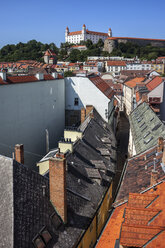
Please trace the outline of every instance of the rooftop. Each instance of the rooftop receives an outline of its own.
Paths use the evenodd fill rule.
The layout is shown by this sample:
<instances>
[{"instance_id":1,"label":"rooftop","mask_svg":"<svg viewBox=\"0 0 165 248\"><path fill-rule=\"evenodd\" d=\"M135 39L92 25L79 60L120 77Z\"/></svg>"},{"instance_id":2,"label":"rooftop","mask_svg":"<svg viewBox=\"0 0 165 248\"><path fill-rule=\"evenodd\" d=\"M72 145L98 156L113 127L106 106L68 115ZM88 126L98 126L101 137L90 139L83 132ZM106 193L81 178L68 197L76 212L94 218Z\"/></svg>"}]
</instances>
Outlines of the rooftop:
<instances>
[{"instance_id":1,"label":"rooftop","mask_svg":"<svg viewBox=\"0 0 165 248\"><path fill-rule=\"evenodd\" d=\"M133 193L139 193L149 187L150 187L151 179L151 173L154 168L154 163L155 163L156 170L158 173L158 181L164 180L165 176L165 172L164 168L161 163L162 163L162 159L163 153L161 153L157 154L157 146L154 146L143 153L134 157L130 158L126 164L125 163L125 168L123 172L122 179L118 194L116 200L115 205L116 205L127 200L129 195L130 191ZM154 160L156 157L155 162Z\"/></svg>"},{"instance_id":2,"label":"rooftop","mask_svg":"<svg viewBox=\"0 0 165 248\"><path fill-rule=\"evenodd\" d=\"M92 76L88 76L88 77L93 84L102 92L103 92L104 95L110 99L114 96L114 92L112 88L100 77L99 76L91 75Z\"/></svg>"},{"instance_id":3,"label":"rooftop","mask_svg":"<svg viewBox=\"0 0 165 248\"><path fill-rule=\"evenodd\" d=\"M32 247L32 240L37 238L41 241L43 227L47 234L50 240L46 247L69 248L76 244L86 228L88 227L99 205L102 198L111 182L112 178L115 173L116 150L111 147L116 147L116 141L111 129L101 117L94 108L92 117L88 116L88 120L83 127L83 138L74 143L74 147L73 152L66 155L67 163L67 190L68 220L66 225L64 226L60 218L49 200L49 175L44 177L11 159L0 156L0 174L1 178L0 183L4 193L3 199L0 203L0 207L3 211L0 216L0 223L4 223L4 232L1 231L1 242L6 247L28 248ZM102 150L108 151L109 157L105 156ZM46 189L45 196L43 194L43 185ZM43 160L52 155L50 153ZM108 142L103 140L108 137ZM54 149L53 156L57 152ZM82 125L79 129L82 130Z\"/></svg>"},{"instance_id":4,"label":"rooftop","mask_svg":"<svg viewBox=\"0 0 165 248\"><path fill-rule=\"evenodd\" d=\"M165 129L164 125L149 106L146 102L144 102L140 104L129 114L130 127L133 138L133 141L135 146L136 154L143 152L153 146L156 145L158 138L160 135L165 138Z\"/></svg>"}]
</instances>

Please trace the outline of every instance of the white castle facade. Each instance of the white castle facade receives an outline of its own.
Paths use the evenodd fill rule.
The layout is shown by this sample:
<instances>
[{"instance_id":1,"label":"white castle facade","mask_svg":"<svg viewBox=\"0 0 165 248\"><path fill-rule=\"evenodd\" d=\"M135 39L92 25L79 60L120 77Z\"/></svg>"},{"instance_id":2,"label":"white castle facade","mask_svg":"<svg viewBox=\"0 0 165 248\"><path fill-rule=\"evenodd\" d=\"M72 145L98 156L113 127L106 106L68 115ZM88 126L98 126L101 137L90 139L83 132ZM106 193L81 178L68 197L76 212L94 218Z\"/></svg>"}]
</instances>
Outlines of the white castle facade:
<instances>
[{"instance_id":1,"label":"white castle facade","mask_svg":"<svg viewBox=\"0 0 165 248\"><path fill-rule=\"evenodd\" d=\"M84 24L81 31L69 32L69 28L67 27L65 31L65 42L76 44L80 43L82 41L87 41L88 39L92 41L94 45L95 44L101 39L104 41L104 40L109 37L112 37L112 31L109 27L108 33L104 33L100 32L90 31L87 29L86 28L85 24Z\"/></svg>"}]
</instances>

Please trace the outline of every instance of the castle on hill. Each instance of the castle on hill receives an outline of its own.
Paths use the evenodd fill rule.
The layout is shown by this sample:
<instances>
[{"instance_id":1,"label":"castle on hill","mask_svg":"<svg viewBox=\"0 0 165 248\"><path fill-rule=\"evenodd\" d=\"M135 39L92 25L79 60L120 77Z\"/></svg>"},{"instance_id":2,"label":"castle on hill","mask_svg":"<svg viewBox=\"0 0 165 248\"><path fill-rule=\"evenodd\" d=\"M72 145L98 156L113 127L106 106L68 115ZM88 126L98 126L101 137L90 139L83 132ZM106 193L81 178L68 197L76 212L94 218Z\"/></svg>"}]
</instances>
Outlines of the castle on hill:
<instances>
[{"instance_id":1,"label":"castle on hill","mask_svg":"<svg viewBox=\"0 0 165 248\"><path fill-rule=\"evenodd\" d=\"M112 32L111 28L109 28L108 33L99 32L91 31L87 29L86 28L85 24L84 24L81 31L69 32L69 28L67 27L65 31L65 42L76 44L81 43L79 42L84 41L91 40L95 45L101 38L104 42L108 37L112 37Z\"/></svg>"}]
</instances>

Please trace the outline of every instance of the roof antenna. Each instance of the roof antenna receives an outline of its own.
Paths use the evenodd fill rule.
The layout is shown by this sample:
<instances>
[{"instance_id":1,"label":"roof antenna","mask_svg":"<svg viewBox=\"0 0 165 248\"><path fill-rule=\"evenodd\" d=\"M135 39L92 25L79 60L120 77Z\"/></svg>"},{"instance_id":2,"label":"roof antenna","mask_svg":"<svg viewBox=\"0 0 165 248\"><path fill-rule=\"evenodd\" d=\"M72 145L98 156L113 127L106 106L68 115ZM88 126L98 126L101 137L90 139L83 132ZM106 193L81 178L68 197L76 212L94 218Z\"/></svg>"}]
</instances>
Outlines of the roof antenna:
<instances>
[{"instance_id":1,"label":"roof antenna","mask_svg":"<svg viewBox=\"0 0 165 248\"><path fill-rule=\"evenodd\" d=\"M154 173L156 170L156 158L154 158Z\"/></svg>"}]
</instances>

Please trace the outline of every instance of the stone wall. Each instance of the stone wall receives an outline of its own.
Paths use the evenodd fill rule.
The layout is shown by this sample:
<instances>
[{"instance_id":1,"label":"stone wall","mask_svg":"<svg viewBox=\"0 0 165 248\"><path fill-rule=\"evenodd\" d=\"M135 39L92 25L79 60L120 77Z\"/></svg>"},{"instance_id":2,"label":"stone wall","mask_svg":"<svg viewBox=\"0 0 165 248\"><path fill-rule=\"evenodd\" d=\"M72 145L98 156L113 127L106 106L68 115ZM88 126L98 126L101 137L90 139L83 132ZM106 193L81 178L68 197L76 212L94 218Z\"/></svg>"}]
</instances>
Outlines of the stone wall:
<instances>
[{"instance_id":1,"label":"stone wall","mask_svg":"<svg viewBox=\"0 0 165 248\"><path fill-rule=\"evenodd\" d=\"M104 51L108 51L110 54L116 46L120 43L125 43L129 42L140 45L141 46L146 46L147 44L151 44L152 46L159 47L165 47L165 40L153 39L134 38L128 38L122 37L124 38L118 37L111 37L113 38L109 38L105 40L104 45Z\"/></svg>"}]
</instances>

